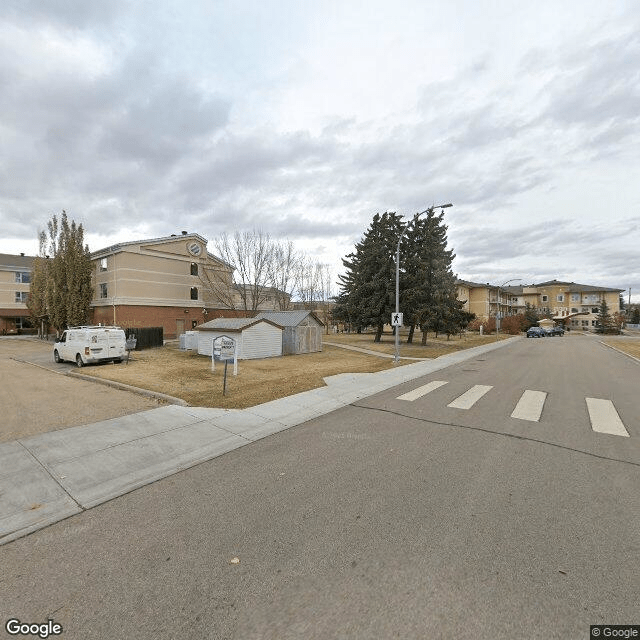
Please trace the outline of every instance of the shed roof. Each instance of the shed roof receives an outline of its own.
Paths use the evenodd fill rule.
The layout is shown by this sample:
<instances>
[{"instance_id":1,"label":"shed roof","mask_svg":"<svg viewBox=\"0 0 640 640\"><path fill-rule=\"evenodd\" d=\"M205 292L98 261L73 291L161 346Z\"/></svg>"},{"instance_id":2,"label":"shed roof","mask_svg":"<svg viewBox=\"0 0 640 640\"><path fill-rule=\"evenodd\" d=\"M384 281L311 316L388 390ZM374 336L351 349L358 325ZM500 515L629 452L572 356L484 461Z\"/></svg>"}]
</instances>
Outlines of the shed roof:
<instances>
[{"instance_id":1,"label":"shed roof","mask_svg":"<svg viewBox=\"0 0 640 640\"><path fill-rule=\"evenodd\" d=\"M236 332L240 332L245 329L261 322L265 322L281 329L283 327L268 319L260 318L217 318L202 324L196 327L196 330L211 331L216 331L220 330Z\"/></svg>"},{"instance_id":2,"label":"shed roof","mask_svg":"<svg viewBox=\"0 0 640 640\"><path fill-rule=\"evenodd\" d=\"M257 314L255 318L268 320L283 327L292 327L297 326L310 315L322 326L325 324L311 311L307 310L293 310L291 311L263 311Z\"/></svg>"}]
</instances>

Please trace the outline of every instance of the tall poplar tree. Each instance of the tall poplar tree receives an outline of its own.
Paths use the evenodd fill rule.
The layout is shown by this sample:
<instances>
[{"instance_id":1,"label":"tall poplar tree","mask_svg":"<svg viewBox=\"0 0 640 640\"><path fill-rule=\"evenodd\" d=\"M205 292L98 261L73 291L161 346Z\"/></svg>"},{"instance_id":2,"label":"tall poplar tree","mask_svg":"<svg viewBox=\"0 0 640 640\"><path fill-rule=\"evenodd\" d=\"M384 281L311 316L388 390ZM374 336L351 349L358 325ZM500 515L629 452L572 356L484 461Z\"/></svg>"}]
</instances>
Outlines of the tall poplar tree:
<instances>
[{"instance_id":1,"label":"tall poplar tree","mask_svg":"<svg viewBox=\"0 0 640 640\"><path fill-rule=\"evenodd\" d=\"M73 221L69 224L66 212L63 211L59 221L55 214L47 225L48 232L39 231L39 253L34 262L29 301L27 305L34 319L53 326L59 333L69 326L86 324L90 316L90 304L93 297L93 291L91 279L92 267L88 246L84 245L84 228Z\"/></svg>"}]
</instances>

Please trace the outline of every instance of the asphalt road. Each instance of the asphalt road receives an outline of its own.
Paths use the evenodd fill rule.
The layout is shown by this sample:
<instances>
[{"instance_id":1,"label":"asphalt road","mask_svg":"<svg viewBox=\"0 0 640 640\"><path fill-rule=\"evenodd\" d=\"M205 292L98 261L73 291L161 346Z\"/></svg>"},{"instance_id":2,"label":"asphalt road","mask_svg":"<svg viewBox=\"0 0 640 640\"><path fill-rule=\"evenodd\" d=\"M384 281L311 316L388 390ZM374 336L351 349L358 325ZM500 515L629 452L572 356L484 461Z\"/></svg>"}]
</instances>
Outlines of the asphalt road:
<instances>
[{"instance_id":1,"label":"asphalt road","mask_svg":"<svg viewBox=\"0 0 640 640\"><path fill-rule=\"evenodd\" d=\"M49 618L63 626L63 638L207 638L276 639L467 638L482 639L589 638L589 624L640 624L640 413L638 364L586 337L525 340L394 389L237 450L0 547L0 618L43 623ZM611 401L629 437L593 431L586 397ZM538 421L510 417L526 390L547 393ZM476 385L489 388L468 410L447 406ZM397 397L434 381L447 383L413 401Z\"/></svg>"}]
</instances>

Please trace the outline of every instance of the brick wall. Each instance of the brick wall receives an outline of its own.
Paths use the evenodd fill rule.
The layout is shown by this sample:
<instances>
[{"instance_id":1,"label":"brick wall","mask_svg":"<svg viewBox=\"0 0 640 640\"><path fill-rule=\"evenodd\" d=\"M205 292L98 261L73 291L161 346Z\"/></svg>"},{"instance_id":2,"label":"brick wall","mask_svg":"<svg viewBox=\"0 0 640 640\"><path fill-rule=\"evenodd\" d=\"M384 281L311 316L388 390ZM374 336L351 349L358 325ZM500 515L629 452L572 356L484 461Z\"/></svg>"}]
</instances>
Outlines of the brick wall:
<instances>
[{"instance_id":1,"label":"brick wall","mask_svg":"<svg viewBox=\"0 0 640 640\"><path fill-rule=\"evenodd\" d=\"M241 311L236 311L228 309L208 309L207 315L203 314L203 309L191 307L187 309L188 313L185 313L185 307L140 306L130 305L115 305L115 314L113 306L106 306L94 307L92 322L96 324L117 325L123 328L144 327L163 327L164 339L176 339L180 332L192 330L193 326L200 324L219 317L244 317L248 315Z\"/></svg>"}]
</instances>

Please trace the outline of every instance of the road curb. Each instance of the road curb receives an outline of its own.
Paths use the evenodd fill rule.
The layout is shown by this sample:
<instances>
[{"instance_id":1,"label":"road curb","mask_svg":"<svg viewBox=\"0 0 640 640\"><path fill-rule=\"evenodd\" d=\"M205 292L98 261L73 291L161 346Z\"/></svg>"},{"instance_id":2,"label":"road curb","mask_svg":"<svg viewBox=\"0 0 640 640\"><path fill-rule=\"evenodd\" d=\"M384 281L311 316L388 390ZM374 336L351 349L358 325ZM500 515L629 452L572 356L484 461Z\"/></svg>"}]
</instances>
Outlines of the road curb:
<instances>
[{"instance_id":1,"label":"road curb","mask_svg":"<svg viewBox=\"0 0 640 640\"><path fill-rule=\"evenodd\" d=\"M628 353L613 346L602 341L599 341L602 345L611 349L618 352L619 353L626 356L634 361L638 364L640 364L640 359Z\"/></svg>"},{"instance_id":2,"label":"road curb","mask_svg":"<svg viewBox=\"0 0 640 640\"><path fill-rule=\"evenodd\" d=\"M161 393L106 379L96 377L71 371L58 371L49 367L23 359L11 355L9 359L26 364L37 367L45 371L60 375L78 378L86 381L93 382L121 390L132 392L142 396L156 399L167 403L186 407L191 406L185 400Z\"/></svg>"},{"instance_id":3,"label":"road curb","mask_svg":"<svg viewBox=\"0 0 640 640\"><path fill-rule=\"evenodd\" d=\"M96 383L122 390L132 392L143 396L157 399L168 403L186 407L191 405L182 399L158 392L153 391L118 382L89 375L78 373L74 371L68 371L65 375Z\"/></svg>"}]
</instances>

